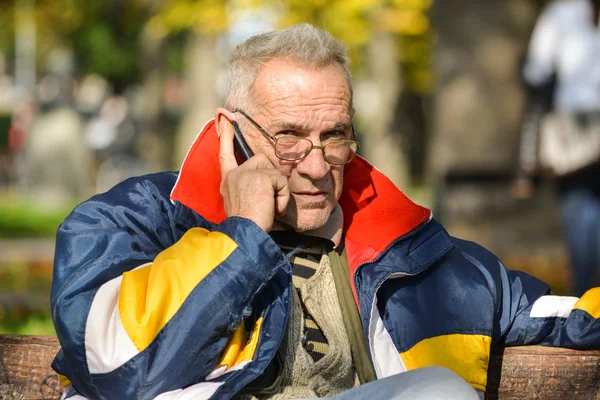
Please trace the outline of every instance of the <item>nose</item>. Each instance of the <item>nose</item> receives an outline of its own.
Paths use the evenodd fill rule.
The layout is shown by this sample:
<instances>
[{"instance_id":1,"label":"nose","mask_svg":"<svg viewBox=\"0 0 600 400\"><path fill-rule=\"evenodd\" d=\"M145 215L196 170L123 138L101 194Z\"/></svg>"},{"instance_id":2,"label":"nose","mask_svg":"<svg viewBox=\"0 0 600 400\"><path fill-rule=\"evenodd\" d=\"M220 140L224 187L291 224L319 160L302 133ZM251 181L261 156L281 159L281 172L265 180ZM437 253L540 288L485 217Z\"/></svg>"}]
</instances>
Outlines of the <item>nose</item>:
<instances>
[{"instance_id":1,"label":"nose","mask_svg":"<svg viewBox=\"0 0 600 400\"><path fill-rule=\"evenodd\" d=\"M296 166L297 172L308 177L312 180L319 180L325 177L329 173L331 168L330 164L325 161L324 156L322 149L313 148L311 152L303 159L297 162Z\"/></svg>"}]
</instances>

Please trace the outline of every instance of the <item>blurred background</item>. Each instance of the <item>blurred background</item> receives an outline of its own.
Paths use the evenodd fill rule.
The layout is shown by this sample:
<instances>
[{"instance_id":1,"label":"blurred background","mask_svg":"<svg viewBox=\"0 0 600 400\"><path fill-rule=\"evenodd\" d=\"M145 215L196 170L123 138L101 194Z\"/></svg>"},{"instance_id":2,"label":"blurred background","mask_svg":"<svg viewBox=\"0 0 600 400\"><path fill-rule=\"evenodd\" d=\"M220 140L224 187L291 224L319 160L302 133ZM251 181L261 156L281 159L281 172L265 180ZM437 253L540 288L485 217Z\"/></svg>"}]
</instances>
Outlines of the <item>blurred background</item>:
<instances>
[{"instance_id":1,"label":"blurred background","mask_svg":"<svg viewBox=\"0 0 600 400\"><path fill-rule=\"evenodd\" d=\"M527 98L520 71L533 26L545 2L531 0L155 0L5 0L0 3L0 333L53 334L48 308L56 227L76 204L130 176L165 170L177 170L196 134L222 103L227 57L234 45L256 33L305 21L323 27L350 47L361 153L416 201L433 209L435 217L443 222L451 234L479 242L499 255L508 268L524 270L547 281L557 294L568 294L571 280L552 180L538 182L534 194L525 199L516 199L509 190L517 169L520 129Z\"/></svg>"}]
</instances>

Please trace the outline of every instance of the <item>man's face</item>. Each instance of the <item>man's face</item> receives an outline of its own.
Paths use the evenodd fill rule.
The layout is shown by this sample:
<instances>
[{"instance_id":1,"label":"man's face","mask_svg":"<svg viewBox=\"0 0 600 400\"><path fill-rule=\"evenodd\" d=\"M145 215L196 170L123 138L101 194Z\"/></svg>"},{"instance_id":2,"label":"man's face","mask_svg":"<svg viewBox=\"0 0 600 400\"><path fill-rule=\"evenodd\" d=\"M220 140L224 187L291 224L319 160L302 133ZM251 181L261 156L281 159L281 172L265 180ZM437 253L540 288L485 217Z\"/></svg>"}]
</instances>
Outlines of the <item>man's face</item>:
<instances>
[{"instance_id":1,"label":"man's face","mask_svg":"<svg viewBox=\"0 0 600 400\"><path fill-rule=\"evenodd\" d=\"M255 108L252 117L274 136L286 134L310 139L316 145L320 145L329 138L338 137L342 130L349 139L353 113L351 92L348 80L341 66L333 65L318 70L304 69L282 59L275 59L268 62L259 73L255 82L253 103ZM288 180L291 197L284 215L276 219L289 225L297 231L305 231L319 228L326 223L341 194L343 182L343 165L331 165L324 160L322 150L314 149L303 160L294 162L281 160L276 157L273 142L264 137L257 129L245 122L245 134L251 147L257 152L265 153L273 164Z\"/></svg>"}]
</instances>

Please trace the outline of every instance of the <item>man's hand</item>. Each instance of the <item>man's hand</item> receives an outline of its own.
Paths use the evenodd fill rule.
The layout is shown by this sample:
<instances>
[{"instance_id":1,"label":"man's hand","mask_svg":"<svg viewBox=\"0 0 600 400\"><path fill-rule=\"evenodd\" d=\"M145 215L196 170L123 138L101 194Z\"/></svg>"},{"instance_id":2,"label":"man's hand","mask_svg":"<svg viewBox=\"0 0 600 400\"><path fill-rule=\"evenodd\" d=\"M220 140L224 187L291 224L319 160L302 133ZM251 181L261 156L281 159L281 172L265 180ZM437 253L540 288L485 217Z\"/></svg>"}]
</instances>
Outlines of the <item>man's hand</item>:
<instances>
[{"instance_id":1,"label":"man's hand","mask_svg":"<svg viewBox=\"0 0 600 400\"><path fill-rule=\"evenodd\" d=\"M264 154L258 154L238 166L234 153L233 138L233 129L230 123L220 136L220 152L221 180L220 191L224 201L224 206L227 217L236 216L247 218L253 221L267 233L271 230L275 215L281 215L285 212L290 196L287 178L281 174Z\"/></svg>"}]
</instances>

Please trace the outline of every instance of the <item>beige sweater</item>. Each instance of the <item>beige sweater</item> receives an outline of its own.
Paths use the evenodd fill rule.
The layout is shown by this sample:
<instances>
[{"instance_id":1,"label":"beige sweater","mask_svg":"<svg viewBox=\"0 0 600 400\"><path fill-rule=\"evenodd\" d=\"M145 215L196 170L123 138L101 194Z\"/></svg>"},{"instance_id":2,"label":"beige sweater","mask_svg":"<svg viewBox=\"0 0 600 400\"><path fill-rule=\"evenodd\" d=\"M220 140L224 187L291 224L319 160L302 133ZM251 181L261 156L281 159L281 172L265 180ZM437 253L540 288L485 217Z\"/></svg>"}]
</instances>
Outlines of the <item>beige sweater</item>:
<instances>
[{"instance_id":1,"label":"beige sweater","mask_svg":"<svg viewBox=\"0 0 600 400\"><path fill-rule=\"evenodd\" d=\"M349 341L344 325L328 257L324 254L316 274L299 287L301 300L295 290L293 294L287 332L280 350L284 352L284 361L282 387L282 392L268 398L274 400L281 400L316 397L328 397L352 388L357 384L356 376L353 365ZM329 346L327 354L315 363L302 345L303 329L304 325L302 307L300 301L304 303L307 310L324 333Z\"/></svg>"},{"instance_id":2,"label":"beige sweater","mask_svg":"<svg viewBox=\"0 0 600 400\"><path fill-rule=\"evenodd\" d=\"M292 290L291 307L286 333L278 351L284 361L280 393L260 398L267 400L280 400L329 397L359 385L353 364L349 340L345 328L336 292L335 286L328 255L323 255L317 273L299 287L300 298L296 290ZM302 344L304 321L301 301L323 332L328 341L328 351L326 355L315 363ZM238 395L236 399L256 399L258 397Z\"/></svg>"}]
</instances>

